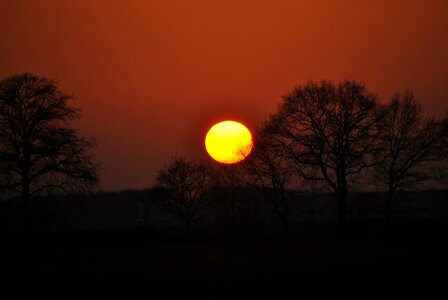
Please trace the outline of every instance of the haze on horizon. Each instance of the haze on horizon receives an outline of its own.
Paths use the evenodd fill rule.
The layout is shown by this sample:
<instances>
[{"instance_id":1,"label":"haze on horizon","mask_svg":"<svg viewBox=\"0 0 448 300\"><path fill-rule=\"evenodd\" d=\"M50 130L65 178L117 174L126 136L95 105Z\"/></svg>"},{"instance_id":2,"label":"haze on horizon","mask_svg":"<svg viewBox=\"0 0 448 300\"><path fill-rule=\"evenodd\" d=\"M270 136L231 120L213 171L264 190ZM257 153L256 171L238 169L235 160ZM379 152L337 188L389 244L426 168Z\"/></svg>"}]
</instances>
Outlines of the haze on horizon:
<instances>
[{"instance_id":1,"label":"haze on horizon","mask_svg":"<svg viewBox=\"0 0 448 300\"><path fill-rule=\"evenodd\" d=\"M95 154L102 165L102 189L144 188L152 185L156 171L177 152L195 159L205 158L204 139L206 131L213 123L226 119L241 120L252 129L275 111L281 96L298 84L325 79L336 81L349 78L361 81L383 101L387 101L394 92L408 88L412 89L429 114L443 116L448 110L448 17L448 2L443 0L414 1L398 0L394 1L378 0L359 1L349 0L280 1L270 0L223 1L191 0L144 1L92 0L1 0L0 8L0 78L21 72L30 72L58 80L62 90L77 96L76 106L82 108L82 118L78 125L84 135L96 137L98 147Z\"/></svg>"}]
</instances>

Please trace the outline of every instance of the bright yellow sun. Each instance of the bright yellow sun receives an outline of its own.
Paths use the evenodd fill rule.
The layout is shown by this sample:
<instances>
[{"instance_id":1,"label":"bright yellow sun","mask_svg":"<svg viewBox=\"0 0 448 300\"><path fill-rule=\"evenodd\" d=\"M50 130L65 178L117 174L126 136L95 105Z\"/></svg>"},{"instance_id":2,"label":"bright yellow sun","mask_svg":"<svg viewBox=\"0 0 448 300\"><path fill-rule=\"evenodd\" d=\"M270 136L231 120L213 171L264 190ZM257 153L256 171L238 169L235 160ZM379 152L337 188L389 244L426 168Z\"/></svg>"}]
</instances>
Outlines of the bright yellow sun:
<instances>
[{"instance_id":1,"label":"bright yellow sun","mask_svg":"<svg viewBox=\"0 0 448 300\"><path fill-rule=\"evenodd\" d=\"M221 163L230 164L237 163L245 159L250 154L253 145L251 132L244 126L240 123L233 121L225 121L218 123L211 127L208 132L205 139L205 147L210 156L215 160Z\"/></svg>"}]
</instances>

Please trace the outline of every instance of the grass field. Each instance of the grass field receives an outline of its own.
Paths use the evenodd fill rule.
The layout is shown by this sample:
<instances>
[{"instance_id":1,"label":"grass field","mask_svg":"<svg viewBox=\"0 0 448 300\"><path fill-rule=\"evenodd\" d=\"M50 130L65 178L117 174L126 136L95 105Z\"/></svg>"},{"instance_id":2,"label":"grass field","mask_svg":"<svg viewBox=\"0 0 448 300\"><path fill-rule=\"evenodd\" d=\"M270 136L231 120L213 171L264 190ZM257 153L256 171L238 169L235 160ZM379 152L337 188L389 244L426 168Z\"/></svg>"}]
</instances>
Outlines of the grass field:
<instances>
[{"instance_id":1,"label":"grass field","mask_svg":"<svg viewBox=\"0 0 448 300\"><path fill-rule=\"evenodd\" d=\"M430 224L426 226L413 226L421 230L406 229L392 233L386 241L382 234L353 235L294 235L284 238L276 236L257 238L249 236L228 239L194 236L190 238L172 238L154 237L141 230L132 230L116 232L88 232L23 239L17 238L4 238L1 248L1 271L3 278L2 299L231 299L239 298L254 299L327 299L339 296L343 299L381 299L385 298L406 299L448 299L448 250L446 230L438 225L437 230Z\"/></svg>"}]
</instances>

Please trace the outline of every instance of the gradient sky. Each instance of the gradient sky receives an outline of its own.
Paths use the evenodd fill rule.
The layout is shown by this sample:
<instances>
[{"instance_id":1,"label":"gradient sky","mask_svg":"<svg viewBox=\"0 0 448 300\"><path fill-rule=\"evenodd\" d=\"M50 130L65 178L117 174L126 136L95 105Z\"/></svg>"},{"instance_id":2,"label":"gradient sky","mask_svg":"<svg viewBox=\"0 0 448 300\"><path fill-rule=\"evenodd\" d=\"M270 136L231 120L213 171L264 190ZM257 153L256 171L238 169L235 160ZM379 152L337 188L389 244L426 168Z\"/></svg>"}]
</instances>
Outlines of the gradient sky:
<instances>
[{"instance_id":1,"label":"gradient sky","mask_svg":"<svg viewBox=\"0 0 448 300\"><path fill-rule=\"evenodd\" d=\"M312 80L330 79L336 81L347 78L360 80L384 102L396 91L408 88L414 90L428 113L443 116L448 109L448 1L444 0L239 0L25 0L0 0L0 79L18 72L30 72L58 80L62 90L76 96L75 105L83 109L82 120L75 125L87 136L94 136L97 141L97 158L102 165L102 189L142 188L152 185L157 170L176 153L198 159L206 156L203 143L206 131L214 122L229 118L242 121L253 128L275 111L281 96L295 85Z\"/></svg>"}]
</instances>

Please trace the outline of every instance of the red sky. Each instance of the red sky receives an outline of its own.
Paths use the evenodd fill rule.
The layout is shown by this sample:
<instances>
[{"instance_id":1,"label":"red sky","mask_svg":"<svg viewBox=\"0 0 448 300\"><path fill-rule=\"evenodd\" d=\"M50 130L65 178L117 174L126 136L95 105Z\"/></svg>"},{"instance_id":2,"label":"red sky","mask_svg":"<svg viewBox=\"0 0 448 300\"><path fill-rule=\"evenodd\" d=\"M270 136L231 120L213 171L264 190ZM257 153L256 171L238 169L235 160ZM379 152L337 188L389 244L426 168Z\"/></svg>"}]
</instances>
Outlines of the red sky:
<instances>
[{"instance_id":1,"label":"red sky","mask_svg":"<svg viewBox=\"0 0 448 300\"><path fill-rule=\"evenodd\" d=\"M86 136L95 136L98 143L97 157L102 165L102 189L141 188L151 186L157 170L177 152L197 160L205 155L203 140L207 129L213 122L229 118L240 120L253 128L275 111L281 96L295 85L311 80L330 79L336 81L347 78L359 80L385 102L395 91L407 88L414 90L428 113L443 116L448 109L448 1L442 0L226 0L0 0L0 78L20 72L31 72L57 80L63 90L76 96L76 106L83 108L82 120L76 124Z\"/></svg>"}]
</instances>

